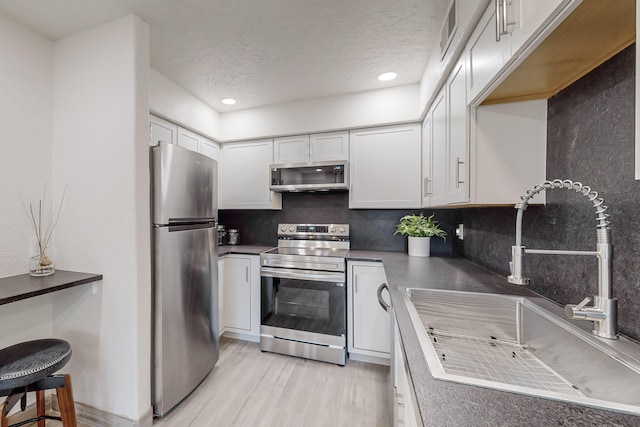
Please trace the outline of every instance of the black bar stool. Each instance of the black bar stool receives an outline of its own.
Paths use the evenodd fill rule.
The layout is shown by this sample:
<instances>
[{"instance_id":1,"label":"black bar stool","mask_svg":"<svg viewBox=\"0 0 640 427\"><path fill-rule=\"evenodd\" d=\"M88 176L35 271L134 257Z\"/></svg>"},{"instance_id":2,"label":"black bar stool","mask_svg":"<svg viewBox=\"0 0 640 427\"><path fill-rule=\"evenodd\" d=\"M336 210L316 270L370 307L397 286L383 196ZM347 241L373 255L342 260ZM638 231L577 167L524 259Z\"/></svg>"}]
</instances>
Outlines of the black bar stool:
<instances>
[{"instance_id":1,"label":"black bar stool","mask_svg":"<svg viewBox=\"0 0 640 427\"><path fill-rule=\"evenodd\" d=\"M70 375L51 375L66 364L71 358L71 348L68 342L58 339L42 339L17 344L0 350L0 396L8 396L0 407L0 427L8 427L7 415L17 402L21 401L21 408L24 412L26 405L26 392L36 392L37 417L32 419L23 421L12 425L14 427L36 422L39 427L45 427L46 419L53 419L61 421L64 427L77 427ZM55 389L60 409L61 417L45 415L45 409L44 390Z\"/></svg>"}]
</instances>

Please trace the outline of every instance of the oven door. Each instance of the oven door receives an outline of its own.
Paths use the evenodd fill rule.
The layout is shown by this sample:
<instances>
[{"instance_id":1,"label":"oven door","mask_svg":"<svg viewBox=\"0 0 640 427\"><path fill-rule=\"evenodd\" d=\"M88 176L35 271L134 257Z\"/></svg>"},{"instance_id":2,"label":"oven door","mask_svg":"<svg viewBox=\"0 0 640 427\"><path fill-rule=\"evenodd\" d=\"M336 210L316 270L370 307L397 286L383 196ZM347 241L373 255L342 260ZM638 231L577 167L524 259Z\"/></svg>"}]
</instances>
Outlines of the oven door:
<instances>
[{"instance_id":1,"label":"oven door","mask_svg":"<svg viewBox=\"0 0 640 427\"><path fill-rule=\"evenodd\" d=\"M346 336L346 298L345 273L262 267L261 272L261 326L342 337Z\"/></svg>"}]
</instances>

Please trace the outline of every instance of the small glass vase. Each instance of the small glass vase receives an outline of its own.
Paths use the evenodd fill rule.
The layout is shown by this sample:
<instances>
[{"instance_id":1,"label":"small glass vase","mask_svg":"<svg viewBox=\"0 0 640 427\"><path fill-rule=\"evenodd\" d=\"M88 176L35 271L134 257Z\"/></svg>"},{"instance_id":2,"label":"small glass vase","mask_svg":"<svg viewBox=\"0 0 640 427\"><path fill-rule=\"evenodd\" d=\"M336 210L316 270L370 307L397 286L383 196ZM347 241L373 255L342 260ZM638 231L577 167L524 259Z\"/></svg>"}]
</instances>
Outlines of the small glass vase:
<instances>
[{"instance_id":1,"label":"small glass vase","mask_svg":"<svg viewBox=\"0 0 640 427\"><path fill-rule=\"evenodd\" d=\"M55 271L55 264L47 255L44 251L39 255L31 257L29 267L29 275L36 277L42 277L52 275Z\"/></svg>"}]
</instances>

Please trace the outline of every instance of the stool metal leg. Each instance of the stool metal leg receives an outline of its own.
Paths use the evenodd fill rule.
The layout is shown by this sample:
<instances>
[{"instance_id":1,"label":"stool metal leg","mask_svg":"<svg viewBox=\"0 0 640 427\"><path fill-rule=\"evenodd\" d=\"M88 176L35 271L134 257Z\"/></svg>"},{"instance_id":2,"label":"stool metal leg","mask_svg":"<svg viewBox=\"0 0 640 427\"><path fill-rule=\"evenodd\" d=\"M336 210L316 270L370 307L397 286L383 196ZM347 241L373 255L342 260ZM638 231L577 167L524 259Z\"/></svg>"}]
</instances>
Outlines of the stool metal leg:
<instances>
[{"instance_id":1,"label":"stool metal leg","mask_svg":"<svg viewBox=\"0 0 640 427\"><path fill-rule=\"evenodd\" d=\"M70 374L64 374L64 386L62 387L56 388L56 390L62 421L63 427L77 427L77 424L72 389Z\"/></svg>"},{"instance_id":2,"label":"stool metal leg","mask_svg":"<svg viewBox=\"0 0 640 427\"><path fill-rule=\"evenodd\" d=\"M44 390L37 390L36 393L36 398L37 414L38 418L37 427L46 427L46 421L44 418L40 419L41 416L42 418L45 414L45 401Z\"/></svg>"}]
</instances>

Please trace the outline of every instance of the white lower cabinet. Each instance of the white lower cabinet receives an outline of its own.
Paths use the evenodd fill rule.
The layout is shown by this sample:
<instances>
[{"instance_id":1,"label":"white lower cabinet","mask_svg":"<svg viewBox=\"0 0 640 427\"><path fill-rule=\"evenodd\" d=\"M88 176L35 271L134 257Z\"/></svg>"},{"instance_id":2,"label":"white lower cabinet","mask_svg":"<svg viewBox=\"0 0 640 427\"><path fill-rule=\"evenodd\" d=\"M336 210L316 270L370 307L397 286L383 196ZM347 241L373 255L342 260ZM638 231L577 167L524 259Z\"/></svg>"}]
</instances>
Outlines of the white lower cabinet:
<instances>
[{"instance_id":1,"label":"white lower cabinet","mask_svg":"<svg viewBox=\"0 0 640 427\"><path fill-rule=\"evenodd\" d=\"M381 363L388 363L390 352L389 314L382 309L378 302L377 295L378 287L387 281L383 265L378 262L348 262L347 290L348 300L347 306L348 344L349 358Z\"/></svg>"},{"instance_id":2,"label":"white lower cabinet","mask_svg":"<svg viewBox=\"0 0 640 427\"><path fill-rule=\"evenodd\" d=\"M234 254L226 255L219 259L219 273L220 329L224 334L255 341L259 341L260 315L260 287L259 256Z\"/></svg>"},{"instance_id":3,"label":"white lower cabinet","mask_svg":"<svg viewBox=\"0 0 640 427\"><path fill-rule=\"evenodd\" d=\"M415 394L408 369L406 365L402 342L398 327L395 321L395 316L392 312L391 319L393 322L393 351L391 364L393 389L392 394L393 427L418 427L423 425L419 415L420 413L415 400Z\"/></svg>"}]
</instances>

